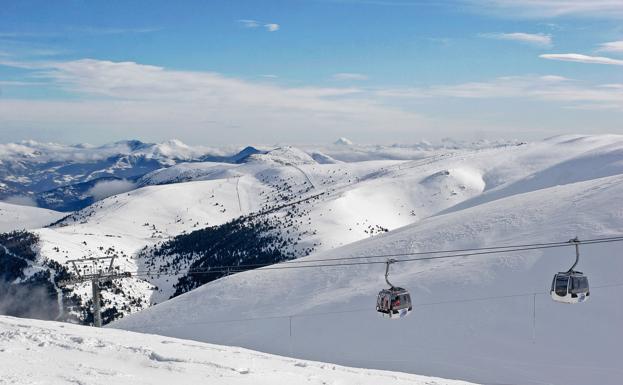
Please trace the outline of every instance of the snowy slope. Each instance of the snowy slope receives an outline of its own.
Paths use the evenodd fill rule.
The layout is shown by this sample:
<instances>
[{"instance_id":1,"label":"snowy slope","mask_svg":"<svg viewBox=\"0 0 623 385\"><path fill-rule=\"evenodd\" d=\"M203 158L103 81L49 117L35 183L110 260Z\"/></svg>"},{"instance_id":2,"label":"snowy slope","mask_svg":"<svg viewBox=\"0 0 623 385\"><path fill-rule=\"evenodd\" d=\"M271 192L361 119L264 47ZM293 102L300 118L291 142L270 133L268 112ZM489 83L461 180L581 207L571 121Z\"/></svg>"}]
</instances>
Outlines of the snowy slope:
<instances>
[{"instance_id":1,"label":"snowy slope","mask_svg":"<svg viewBox=\"0 0 623 385\"><path fill-rule=\"evenodd\" d=\"M328 193L321 199L301 204L301 215L294 220L285 218L286 209L273 215L284 222L283 233L298 231L300 241L294 254L303 255L303 249L324 250L333 248L411 223L481 192L484 183L469 169L453 169L451 174L426 179L416 168L401 170L398 177L393 170L405 162L385 161L364 162L349 164L318 164L295 150L288 149L255 156L251 162L241 165L210 163L182 164L146 175L141 181L146 187L107 198L73 214L55 226L39 230L41 256L61 263L84 256L97 257L115 254L120 257L117 261L124 270L135 272L145 268L143 261L135 259L138 251L180 234L208 226L217 226L235 218L323 192ZM167 299L173 294L173 285L177 282L175 277L160 279L156 277L147 281L126 280L127 294L140 299L141 305L123 311L133 311ZM88 285L84 284L77 290L85 301L90 296ZM110 298L111 303L130 304L127 295Z\"/></svg>"},{"instance_id":2,"label":"snowy slope","mask_svg":"<svg viewBox=\"0 0 623 385\"><path fill-rule=\"evenodd\" d=\"M235 179L221 179L157 186L149 186L106 199L74 214L61 223L52 227L36 230L36 234L40 237L39 250L42 260L50 259L63 264L68 260L84 257L101 257L113 255L118 256L116 264L126 271L137 272L142 266L136 255L144 247L153 245L172 236L201 227L218 225L242 214L238 198L239 181ZM169 298L174 280L167 280L148 282L141 279L129 279L118 283L123 285L124 291L115 293L105 292L104 297L111 306L115 305L124 312L134 311ZM90 296L89 284L84 283L74 287L76 293L86 301Z\"/></svg>"},{"instance_id":3,"label":"snowy slope","mask_svg":"<svg viewBox=\"0 0 623 385\"><path fill-rule=\"evenodd\" d=\"M600 176L614 175L623 171L619 153L623 147L623 136L601 136L595 137L567 136L519 146L497 146L490 148L444 152L413 161L375 161L331 164L319 164L300 150L288 147L278 148L265 154L254 154L246 164L231 164L208 162L184 163L150 173L141 179L142 188L105 199L72 215L57 226L36 231L41 239L40 250L42 258L60 262L85 256L119 255L118 262L123 269L134 272L145 268L146 261L136 257L140 251L177 235L209 226L217 226L235 218L323 192L320 198L298 205L300 211L292 217L286 209L270 215L283 223L280 232L298 235L299 240L294 249L294 255L302 256L309 250L319 253L423 220L434 215L480 204L520 192L589 179L593 170ZM170 298L179 277L148 277L123 281L126 294L105 293L110 305L117 303L125 309L121 312L135 311ZM86 302L90 294L88 285L84 284L77 291ZM138 306L129 296L141 298ZM590 166L578 167L588 161ZM574 166L565 168L566 162Z\"/></svg>"},{"instance_id":4,"label":"snowy slope","mask_svg":"<svg viewBox=\"0 0 623 385\"><path fill-rule=\"evenodd\" d=\"M3 202L0 202L0 233L24 229L36 229L50 224L64 217L67 214L50 210L34 207L17 205Z\"/></svg>"},{"instance_id":5,"label":"snowy slope","mask_svg":"<svg viewBox=\"0 0 623 385\"><path fill-rule=\"evenodd\" d=\"M303 146L303 151L287 147L259 146L262 148L230 146L219 148L186 145L178 140L171 140L161 143L145 143L138 140L126 140L95 147L88 144L68 145L30 141L15 143L0 144L0 199L16 197L35 199L39 206L64 211L73 211L84 207L92 202L88 189L82 189L88 184L94 184L99 179L136 179L149 172L183 162L210 161L232 163L243 163L250 155L270 150L285 150L291 154L298 152L304 163L311 156L320 163L337 163L335 159L356 161L394 159L403 160L424 158L437 151L505 146L507 142L456 143L449 141L436 145L424 142L413 145L395 145L391 146L361 145Z\"/></svg>"},{"instance_id":6,"label":"snowy slope","mask_svg":"<svg viewBox=\"0 0 623 385\"><path fill-rule=\"evenodd\" d=\"M29 199L35 201L39 206L67 212L83 208L97 200L101 199L92 187L108 182L126 180L128 186L125 191L135 188L129 183L149 172L184 162L194 162L217 159L224 162L236 162L257 150L248 147L236 155L236 147L214 149L198 146L191 147L177 140L171 140L161 143L146 143L136 140L127 140L96 147L87 144L75 145L67 145L29 141L18 143L0 144L0 199Z\"/></svg>"},{"instance_id":7,"label":"snowy slope","mask_svg":"<svg viewBox=\"0 0 623 385\"><path fill-rule=\"evenodd\" d=\"M391 383L398 385L406 384L421 385L469 385L463 382L392 372L352 368L270 355L239 348L214 345L185 340L113 330L105 330L66 324L4 317L0 317L0 384L92 384L196 384L200 383L219 384L271 384L350 384L371 385Z\"/></svg>"},{"instance_id":8,"label":"snowy slope","mask_svg":"<svg viewBox=\"0 0 623 385\"><path fill-rule=\"evenodd\" d=\"M583 256L579 268L591 278L591 301L573 307L553 303L547 294L553 274L572 265L572 248L554 249L473 258L394 264L392 282L411 289L416 309L412 316L393 323L379 318L374 310L375 295L384 285L382 264L334 268L251 271L227 277L115 323L114 327L225 344L238 345L268 352L353 365L404 371L490 383L535 384L619 384L623 374L618 351L622 340L623 302L621 298L623 262L620 244L582 246ZM482 200L436 213L386 234L314 255L306 259L375 255L391 253L560 241L577 236L584 238L623 235L623 193L622 136L557 138L527 146L462 154L415 166L424 185L454 174L475 188L483 188ZM402 163L399 170L384 171L393 177L411 172ZM357 206L344 211L360 210Z\"/></svg>"}]
</instances>

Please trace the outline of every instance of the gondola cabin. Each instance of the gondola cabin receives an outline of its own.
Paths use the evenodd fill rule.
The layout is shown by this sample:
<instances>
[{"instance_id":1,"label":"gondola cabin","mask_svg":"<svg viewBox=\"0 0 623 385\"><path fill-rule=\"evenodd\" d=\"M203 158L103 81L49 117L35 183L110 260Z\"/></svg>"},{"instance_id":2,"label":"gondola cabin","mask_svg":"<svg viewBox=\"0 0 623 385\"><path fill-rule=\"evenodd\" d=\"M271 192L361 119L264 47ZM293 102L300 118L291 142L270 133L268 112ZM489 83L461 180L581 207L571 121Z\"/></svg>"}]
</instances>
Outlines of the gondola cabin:
<instances>
[{"instance_id":1,"label":"gondola cabin","mask_svg":"<svg viewBox=\"0 0 623 385\"><path fill-rule=\"evenodd\" d=\"M407 316L413 309L409 292L405 289L398 287L392 287L389 289L384 289L379 292L377 299L377 305L375 309L385 317L392 319L398 319Z\"/></svg>"},{"instance_id":2,"label":"gondola cabin","mask_svg":"<svg viewBox=\"0 0 623 385\"><path fill-rule=\"evenodd\" d=\"M574 304L587 301L590 295L588 279L583 273L574 271L569 271L567 272L560 272L555 275L553 279L550 293L553 300L561 303Z\"/></svg>"}]
</instances>

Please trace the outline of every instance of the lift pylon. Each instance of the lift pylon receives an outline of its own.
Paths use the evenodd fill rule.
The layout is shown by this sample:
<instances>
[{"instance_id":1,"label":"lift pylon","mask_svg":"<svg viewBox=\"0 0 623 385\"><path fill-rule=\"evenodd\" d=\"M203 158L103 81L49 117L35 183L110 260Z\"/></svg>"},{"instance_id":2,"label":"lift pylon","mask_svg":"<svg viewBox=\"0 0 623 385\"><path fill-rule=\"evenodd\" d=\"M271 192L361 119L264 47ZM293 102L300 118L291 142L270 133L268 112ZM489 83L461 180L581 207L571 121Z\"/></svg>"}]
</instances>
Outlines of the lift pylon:
<instances>
[{"instance_id":1,"label":"lift pylon","mask_svg":"<svg viewBox=\"0 0 623 385\"><path fill-rule=\"evenodd\" d=\"M94 327L102 327L101 310L101 292L100 283L122 278L130 278L132 273L119 271L119 267L114 266L115 255L109 257L99 257L70 260L66 262L72 265L74 272L73 276L68 279L59 282L59 286L66 286L91 281L93 304Z\"/></svg>"}]
</instances>

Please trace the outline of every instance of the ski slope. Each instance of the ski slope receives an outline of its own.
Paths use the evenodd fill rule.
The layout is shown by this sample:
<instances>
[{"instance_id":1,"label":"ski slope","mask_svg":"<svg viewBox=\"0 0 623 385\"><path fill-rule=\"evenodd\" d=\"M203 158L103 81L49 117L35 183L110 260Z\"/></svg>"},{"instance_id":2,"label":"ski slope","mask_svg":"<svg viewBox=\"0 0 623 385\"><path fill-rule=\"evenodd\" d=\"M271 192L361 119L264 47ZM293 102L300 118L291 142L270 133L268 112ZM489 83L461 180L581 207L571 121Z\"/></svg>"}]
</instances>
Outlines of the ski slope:
<instances>
[{"instance_id":1,"label":"ski slope","mask_svg":"<svg viewBox=\"0 0 623 385\"><path fill-rule=\"evenodd\" d=\"M0 202L0 233L8 232L16 230L34 229L46 226L64 217L66 213L34 207L17 205L4 202Z\"/></svg>"},{"instance_id":2,"label":"ski slope","mask_svg":"<svg viewBox=\"0 0 623 385\"><path fill-rule=\"evenodd\" d=\"M619 384L623 374L620 362L623 316L621 243L581 246L582 256L578 269L588 275L591 285L591 301L574 306L553 303L548 293L553 273L567 270L573 262L573 248L548 249L487 256L394 264L390 281L410 289L416 310L407 318L396 322L382 319L373 311L377 292L385 286L383 264L307 269L251 271L224 278L115 323L112 327L237 346L301 358L489 383L522 384ZM422 204L422 215L414 222L385 234L314 254L305 260L508 245L623 235L623 207L619 198L623 196L623 136L565 136L530 145L455 154L423 162L402 163L366 179L371 192L382 189L378 174L403 182L411 177L418 182L412 193L429 184L442 191L436 180L454 176L474 191L448 205L427 209L426 196L411 197ZM330 202L337 202L358 190L349 189ZM365 196L360 206L347 207L344 212L354 212L367 203Z\"/></svg>"},{"instance_id":3,"label":"ski slope","mask_svg":"<svg viewBox=\"0 0 623 385\"><path fill-rule=\"evenodd\" d=\"M40 383L51 384L143 384L156 385L209 383L217 385L244 384L254 385L326 384L350 384L373 385L390 383L400 385L469 385L465 382L426 377L394 372L360 369L270 355L239 348L214 345L192 341L128 332L0 316L0 384L22 385Z\"/></svg>"}]
</instances>

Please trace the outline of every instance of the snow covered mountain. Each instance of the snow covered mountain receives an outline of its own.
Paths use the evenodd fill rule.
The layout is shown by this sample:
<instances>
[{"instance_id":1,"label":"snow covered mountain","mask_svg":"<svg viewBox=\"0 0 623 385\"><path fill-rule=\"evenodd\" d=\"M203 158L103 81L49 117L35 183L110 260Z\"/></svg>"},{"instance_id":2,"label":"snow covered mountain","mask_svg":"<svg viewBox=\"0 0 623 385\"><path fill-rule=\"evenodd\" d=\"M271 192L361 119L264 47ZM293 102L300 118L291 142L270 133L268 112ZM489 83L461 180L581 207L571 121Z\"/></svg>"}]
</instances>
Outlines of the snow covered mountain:
<instances>
[{"instance_id":1,"label":"snow covered mountain","mask_svg":"<svg viewBox=\"0 0 623 385\"><path fill-rule=\"evenodd\" d=\"M141 188L104 199L63 219L51 227L35 231L39 241L37 251L42 261L51 260L64 264L67 260L83 257L118 255L117 261L124 270L143 273L141 277L112 283L116 289L105 292L105 308L110 311L105 321L148 307L227 274L223 271L212 274L190 275L186 271L218 265L239 265L277 262L335 248L416 222L484 197L565 161L604 152L602 159L609 174L617 172L617 137L559 138L540 143L517 146L496 146L492 148L434 153L424 159L413 161L384 161L319 164L300 150L287 147L250 155L247 162L239 164L206 162L184 163L149 173L137 181ZM68 314L89 323L90 288L84 283L65 293ZM242 236L249 240L248 244L235 241ZM161 275L173 271L175 276Z\"/></svg>"},{"instance_id":2,"label":"snow covered mountain","mask_svg":"<svg viewBox=\"0 0 623 385\"><path fill-rule=\"evenodd\" d=\"M17 385L37 383L54 384L78 383L85 384L147 384L152 385L177 383L184 384L206 383L219 385L240 384L284 385L305 383L312 384L346 384L373 385L390 382L399 385L469 385L465 382L384 371L351 368L331 364L280 357L239 348L214 345L192 341L120 331L83 327L74 325L4 317L0 317L0 358L2 365L0 383ZM37 368L33 371L33 362L37 362Z\"/></svg>"},{"instance_id":3,"label":"snow covered mountain","mask_svg":"<svg viewBox=\"0 0 623 385\"><path fill-rule=\"evenodd\" d=\"M382 265L341 268L253 271L225 277L229 272L219 268L208 274L188 273L213 267L271 263L298 258L327 258L525 243L623 233L623 213L615 197L622 196L623 136L607 136L564 136L528 144L478 144L472 147L369 147L353 145L320 148L284 146L254 151L249 149L238 159L173 163L135 178L133 189L98 201L31 235L21 233L5 236L10 243L0 256L10 262L10 281L27 288L36 287L49 299L44 317L91 323L90 288L86 283L61 290L56 283L69 273L65 261L81 257L115 255L121 269L138 274L133 278L113 281L103 292L106 322L125 316L113 326L246 347L305 358L487 382L528 383L587 383L596 378L608 385L616 372L609 336L622 336L614 327L621 319L614 286L620 265L598 264L585 269L585 262L609 260L615 246L590 246L596 256L579 264L590 276L594 299L566 312L544 296L553 273L569 267L569 250L534 251L523 255L394 265L394 281L413 290L419 312L395 325L397 331L383 340L397 357L378 349L378 335L387 334L387 323L376 316L373 306L376 294L384 286ZM578 377L557 376L572 359L570 340L564 336L577 334L578 326L565 319L572 314L588 325L596 325L577 337L590 353ZM391 160L349 161L383 156ZM481 299L508 294L508 299ZM21 260L20 250L33 251ZM136 315L126 315L160 304ZM400 153L408 160L395 160ZM472 354L475 345L482 354Z\"/></svg>"},{"instance_id":4,"label":"snow covered mountain","mask_svg":"<svg viewBox=\"0 0 623 385\"><path fill-rule=\"evenodd\" d=\"M220 148L213 148L201 146L189 146L176 139L161 143L146 143L136 140L127 140L96 147L87 144L67 145L29 141L18 143L0 144L0 200L20 202L60 211L74 211L85 207L101 199L97 191L111 191L110 195L135 188L134 182L146 174L181 163L193 162L244 163L255 155L287 149L289 147L271 145L258 148L249 146L242 148L233 146ZM299 159L291 158L293 162L309 162L309 156L319 163L336 163L341 160L354 161L390 159L401 160L418 159L430 155L430 151L450 149L503 146L508 142L492 143L487 142L473 143L457 143L447 141L437 146L425 142L411 146L332 145L327 147L303 146L303 151L290 148L286 151L299 151ZM124 182L124 188L113 189Z\"/></svg>"},{"instance_id":5,"label":"snow covered mountain","mask_svg":"<svg viewBox=\"0 0 623 385\"><path fill-rule=\"evenodd\" d=\"M3 202L0 202L0 233L8 232L16 230L36 229L46 226L63 218L67 214L50 210L34 207L11 204Z\"/></svg>"},{"instance_id":6,"label":"snow covered mountain","mask_svg":"<svg viewBox=\"0 0 623 385\"><path fill-rule=\"evenodd\" d=\"M100 198L92 191L97 184L125 180L131 182L149 172L183 162L214 160L225 162L238 162L259 151L249 147L238 153L232 149L219 149L203 147L190 147L176 139L156 144L146 143L136 140L128 140L96 147L82 144L73 146L29 141L18 143L0 144L0 199L29 199L41 207L64 211L71 211L88 206Z\"/></svg>"},{"instance_id":7,"label":"snow covered mountain","mask_svg":"<svg viewBox=\"0 0 623 385\"><path fill-rule=\"evenodd\" d=\"M483 183L472 178L469 170L454 169L440 173L437 168L430 170L424 165L446 159L445 155L411 163L402 161L382 161L332 164L319 164L300 150L289 148L279 148L264 154L252 155L245 164L202 163L182 164L148 174L140 180L142 188L110 197L72 214L50 227L37 231L41 257L62 263L83 256L117 255L124 270L145 273L143 277L115 283L116 290L105 294L107 309L116 309L110 316L117 317L163 301L225 274L189 276L185 273L200 266L222 264L225 259L237 265L249 263L273 263L340 246L412 223L480 193ZM88 307L90 292L85 283L72 292L80 296L84 305ZM162 276L158 272L175 269L176 277ZM221 239L216 250L208 239ZM244 244L235 240L244 235L250 241ZM241 225L232 227L228 222L236 218Z\"/></svg>"},{"instance_id":8,"label":"snow covered mountain","mask_svg":"<svg viewBox=\"0 0 623 385\"><path fill-rule=\"evenodd\" d=\"M619 384L621 376L618 347L623 339L620 325L623 320L620 273L623 269L619 243L583 246L579 268L590 277L591 301L574 307L555 303L548 297L552 274L568 269L574 260L572 247L396 264L393 268L392 281L411 290L416 310L412 316L394 323L380 318L373 309L377 291L385 287L382 264L307 269L253 270L219 279L190 292L114 323L112 327L239 346L306 359L321 359L343 364L405 371L488 383ZM623 136L582 137L566 136L528 145L448 155L416 164L401 163L390 169L386 166L347 189L321 200L329 207L348 202L344 210L334 214L335 222L346 213L377 215L391 212L385 208L364 209L374 206L374 197L392 180L400 186L378 201L394 201L401 190L413 199L405 210L417 210L413 223L385 234L333 249L325 248L301 260L370 256L369 261L385 261L371 256L439 250L564 241L577 235L581 239L623 235L623 207L617 198L623 196ZM366 190L362 205L352 204L358 200L347 199ZM432 198L446 191L443 205Z\"/></svg>"}]
</instances>

